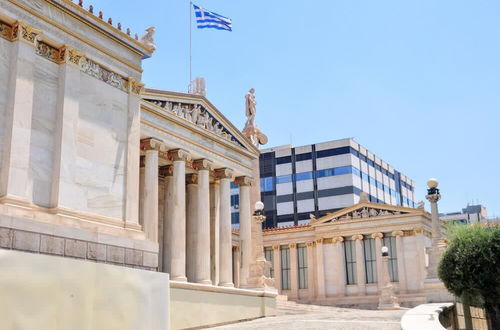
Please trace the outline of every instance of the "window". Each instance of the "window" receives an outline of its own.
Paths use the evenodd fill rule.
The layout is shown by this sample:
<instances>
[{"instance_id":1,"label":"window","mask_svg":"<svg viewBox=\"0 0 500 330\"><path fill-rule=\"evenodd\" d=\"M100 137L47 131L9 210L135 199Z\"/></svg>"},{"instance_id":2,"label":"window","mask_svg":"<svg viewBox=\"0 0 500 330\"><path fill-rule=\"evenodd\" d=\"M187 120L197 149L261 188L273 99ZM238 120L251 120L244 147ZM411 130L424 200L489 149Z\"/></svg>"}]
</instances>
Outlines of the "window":
<instances>
[{"instance_id":1,"label":"window","mask_svg":"<svg viewBox=\"0 0 500 330\"><path fill-rule=\"evenodd\" d=\"M356 260L355 241L351 240L348 240L344 241L345 258L346 268L346 274L347 284L356 284L357 281L356 276Z\"/></svg>"},{"instance_id":2,"label":"window","mask_svg":"<svg viewBox=\"0 0 500 330\"><path fill-rule=\"evenodd\" d=\"M337 155L350 153L351 152L351 148L349 147L342 147L340 148L329 149L327 150L316 151L317 158L327 157Z\"/></svg>"},{"instance_id":3,"label":"window","mask_svg":"<svg viewBox=\"0 0 500 330\"><path fill-rule=\"evenodd\" d=\"M267 260L270 264L270 266L268 269L266 266L266 274L265 275L270 278L274 278L274 265L273 252L273 248L271 247L265 247L264 250L265 256L266 262Z\"/></svg>"},{"instance_id":4,"label":"window","mask_svg":"<svg viewBox=\"0 0 500 330\"><path fill-rule=\"evenodd\" d=\"M352 173L352 167L350 166L345 166L343 167L339 167L334 169L334 174L337 175L349 174Z\"/></svg>"},{"instance_id":5,"label":"window","mask_svg":"<svg viewBox=\"0 0 500 330\"><path fill-rule=\"evenodd\" d=\"M276 164L280 164L291 163L291 156L286 156L284 157L280 157L276 158Z\"/></svg>"},{"instance_id":6,"label":"window","mask_svg":"<svg viewBox=\"0 0 500 330\"><path fill-rule=\"evenodd\" d=\"M371 238L365 238L363 242L364 248L365 265L366 279L366 283L376 283L377 281L376 255L377 252L375 248L375 239Z\"/></svg>"},{"instance_id":7,"label":"window","mask_svg":"<svg viewBox=\"0 0 500 330\"><path fill-rule=\"evenodd\" d=\"M367 173L363 172L361 172L361 176L362 180L363 180L367 182L369 182L369 175Z\"/></svg>"},{"instance_id":8,"label":"window","mask_svg":"<svg viewBox=\"0 0 500 330\"><path fill-rule=\"evenodd\" d=\"M274 189L273 184L274 178L272 177L265 177L260 179L261 189L262 192L269 191L273 191Z\"/></svg>"},{"instance_id":9,"label":"window","mask_svg":"<svg viewBox=\"0 0 500 330\"><path fill-rule=\"evenodd\" d=\"M388 236L388 234L387 233L384 237L383 242L386 247L388 247L389 259L388 261L389 265L389 274L391 282L395 282L399 280L398 278L397 259L396 244L395 240L396 238L392 236Z\"/></svg>"},{"instance_id":10,"label":"window","mask_svg":"<svg viewBox=\"0 0 500 330\"><path fill-rule=\"evenodd\" d=\"M292 176L290 175L282 175L284 176L280 176L276 177L276 182L277 184L284 183L292 182Z\"/></svg>"},{"instance_id":11,"label":"window","mask_svg":"<svg viewBox=\"0 0 500 330\"><path fill-rule=\"evenodd\" d=\"M235 207L236 209L239 204L239 194L234 194L236 195L231 195L231 206Z\"/></svg>"},{"instance_id":12,"label":"window","mask_svg":"<svg viewBox=\"0 0 500 330\"><path fill-rule=\"evenodd\" d=\"M374 165L374 164L373 160L369 160L368 158L368 165L373 167Z\"/></svg>"},{"instance_id":13,"label":"window","mask_svg":"<svg viewBox=\"0 0 500 330\"><path fill-rule=\"evenodd\" d=\"M305 244L298 244L297 246L298 260L298 273L299 289L307 289L308 287L307 267L307 248Z\"/></svg>"},{"instance_id":14,"label":"window","mask_svg":"<svg viewBox=\"0 0 500 330\"><path fill-rule=\"evenodd\" d=\"M374 186L376 186L376 180L374 178L370 177L369 178L369 183Z\"/></svg>"},{"instance_id":15,"label":"window","mask_svg":"<svg viewBox=\"0 0 500 330\"><path fill-rule=\"evenodd\" d=\"M305 153L301 154L297 154L295 155L295 159L296 161L300 161L312 159L312 153Z\"/></svg>"},{"instance_id":16,"label":"window","mask_svg":"<svg viewBox=\"0 0 500 330\"><path fill-rule=\"evenodd\" d=\"M296 181L306 180L314 178L313 177L312 172L303 172L301 173L296 173Z\"/></svg>"},{"instance_id":17,"label":"window","mask_svg":"<svg viewBox=\"0 0 500 330\"><path fill-rule=\"evenodd\" d=\"M290 258L289 260L290 254L290 250L288 246L282 246L280 247L281 267L281 289L284 290L290 290Z\"/></svg>"},{"instance_id":18,"label":"window","mask_svg":"<svg viewBox=\"0 0 500 330\"><path fill-rule=\"evenodd\" d=\"M232 212L231 215L231 223L234 224L238 224L239 222L239 212Z\"/></svg>"}]
</instances>

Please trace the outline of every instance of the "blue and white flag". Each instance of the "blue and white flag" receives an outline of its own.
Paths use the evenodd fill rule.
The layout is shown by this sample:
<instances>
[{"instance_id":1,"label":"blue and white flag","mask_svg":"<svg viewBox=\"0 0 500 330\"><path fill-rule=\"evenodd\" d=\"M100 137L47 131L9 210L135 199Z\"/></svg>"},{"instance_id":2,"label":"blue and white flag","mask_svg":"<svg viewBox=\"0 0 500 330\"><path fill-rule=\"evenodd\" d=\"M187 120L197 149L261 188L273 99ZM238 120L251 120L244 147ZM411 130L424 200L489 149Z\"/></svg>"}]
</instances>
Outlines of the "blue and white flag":
<instances>
[{"instance_id":1,"label":"blue and white flag","mask_svg":"<svg viewBox=\"0 0 500 330\"><path fill-rule=\"evenodd\" d=\"M200 29L205 28L212 28L222 30L232 31L232 20L228 18L199 7L193 4L194 9L197 23L197 27Z\"/></svg>"}]
</instances>

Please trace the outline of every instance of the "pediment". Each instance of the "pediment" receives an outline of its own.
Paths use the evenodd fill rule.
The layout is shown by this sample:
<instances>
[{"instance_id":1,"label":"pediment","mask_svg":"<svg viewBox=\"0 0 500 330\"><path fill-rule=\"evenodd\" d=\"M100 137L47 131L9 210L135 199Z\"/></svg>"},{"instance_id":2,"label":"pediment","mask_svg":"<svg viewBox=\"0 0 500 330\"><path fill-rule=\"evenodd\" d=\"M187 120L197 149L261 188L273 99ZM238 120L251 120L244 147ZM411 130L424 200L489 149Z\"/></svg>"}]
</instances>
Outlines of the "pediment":
<instances>
[{"instance_id":1,"label":"pediment","mask_svg":"<svg viewBox=\"0 0 500 330\"><path fill-rule=\"evenodd\" d=\"M230 121L225 118L223 114L204 97L197 95L171 92L154 90L147 90L143 97L143 101L153 104L181 120L184 120L201 129L216 135L225 141L254 153L258 151L248 140Z\"/></svg>"},{"instance_id":2,"label":"pediment","mask_svg":"<svg viewBox=\"0 0 500 330\"><path fill-rule=\"evenodd\" d=\"M376 218L409 214L422 214L426 211L422 208L412 208L383 204L367 202L362 202L347 208L342 209L333 213L330 213L318 219L312 219L311 224L330 223L341 221L345 221L365 219L368 220Z\"/></svg>"}]
</instances>

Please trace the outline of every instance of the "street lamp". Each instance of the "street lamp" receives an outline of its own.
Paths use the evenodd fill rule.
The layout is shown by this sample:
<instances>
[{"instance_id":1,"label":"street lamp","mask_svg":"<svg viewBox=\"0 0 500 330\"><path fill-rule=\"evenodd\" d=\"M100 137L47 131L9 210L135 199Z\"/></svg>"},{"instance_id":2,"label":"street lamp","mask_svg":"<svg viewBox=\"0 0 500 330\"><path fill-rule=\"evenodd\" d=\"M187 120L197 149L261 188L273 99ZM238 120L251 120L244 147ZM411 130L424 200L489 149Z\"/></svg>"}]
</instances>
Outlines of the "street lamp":
<instances>
[{"instance_id":1,"label":"street lamp","mask_svg":"<svg viewBox=\"0 0 500 330\"><path fill-rule=\"evenodd\" d=\"M263 214L264 207L264 203L260 201L258 201L255 203L255 207L254 216L262 216Z\"/></svg>"},{"instance_id":2,"label":"street lamp","mask_svg":"<svg viewBox=\"0 0 500 330\"><path fill-rule=\"evenodd\" d=\"M390 280L389 273L389 262L388 264L389 256L389 250L387 246L383 246L381 249L382 259L382 272L383 286L380 290L379 297L379 302L378 309L400 309L398 298L394 295L394 291Z\"/></svg>"},{"instance_id":3,"label":"street lamp","mask_svg":"<svg viewBox=\"0 0 500 330\"><path fill-rule=\"evenodd\" d=\"M383 246L381 249L382 255L384 257L388 257L389 255L388 250L389 250L387 246Z\"/></svg>"}]
</instances>

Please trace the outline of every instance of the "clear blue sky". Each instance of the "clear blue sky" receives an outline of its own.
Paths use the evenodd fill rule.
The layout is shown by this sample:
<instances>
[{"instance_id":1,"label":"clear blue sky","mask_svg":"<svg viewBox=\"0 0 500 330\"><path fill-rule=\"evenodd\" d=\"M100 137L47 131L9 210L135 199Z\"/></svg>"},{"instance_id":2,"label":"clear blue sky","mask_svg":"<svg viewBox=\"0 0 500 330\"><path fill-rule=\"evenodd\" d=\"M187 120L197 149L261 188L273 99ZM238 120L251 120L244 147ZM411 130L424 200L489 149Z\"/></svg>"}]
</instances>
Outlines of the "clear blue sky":
<instances>
[{"instance_id":1,"label":"clear blue sky","mask_svg":"<svg viewBox=\"0 0 500 330\"><path fill-rule=\"evenodd\" d=\"M250 87L255 87L257 102L257 123L269 138L269 147L291 143L297 146L352 136L361 144L417 182L417 200L424 200L426 180L430 177L439 178L442 195L439 211L448 212L458 210L472 202L480 202L487 207L490 215L500 215L500 1L406 0L366 1L346 0L298 1L256 0L252 1L198 0L195 4L233 19L233 32L193 29L193 76L203 76L207 79L208 98L237 126L242 128L244 123L244 95ZM157 49L153 57L143 62L144 70L143 80L148 87L185 92L188 84L189 24L189 1L129 0L125 1L93 0L96 11L102 9L106 18L110 16L140 34L149 25L157 26L155 38Z\"/></svg>"}]
</instances>

